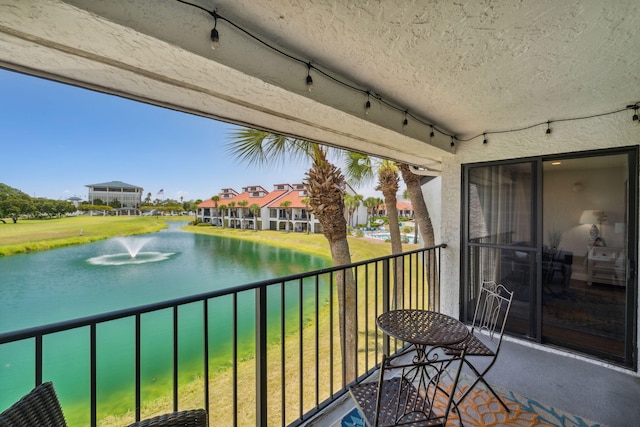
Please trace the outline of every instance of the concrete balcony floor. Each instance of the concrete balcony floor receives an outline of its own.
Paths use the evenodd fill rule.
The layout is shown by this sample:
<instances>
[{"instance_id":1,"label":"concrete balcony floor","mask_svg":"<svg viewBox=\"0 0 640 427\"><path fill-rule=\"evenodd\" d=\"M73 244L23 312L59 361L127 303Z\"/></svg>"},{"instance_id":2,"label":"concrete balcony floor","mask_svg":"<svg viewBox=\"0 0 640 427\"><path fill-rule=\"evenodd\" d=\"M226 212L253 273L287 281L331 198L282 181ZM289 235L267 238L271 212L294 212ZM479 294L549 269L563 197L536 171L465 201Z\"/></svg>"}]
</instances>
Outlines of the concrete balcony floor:
<instances>
[{"instance_id":1,"label":"concrete balcony floor","mask_svg":"<svg viewBox=\"0 0 640 427\"><path fill-rule=\"evenodd\" d=\"M505 338L498 360L486 377L489 383L514 392L531 399L608 427L626 427L637 424L640 417L640 376L631 371L616 367L594 360L558 351L550 348ZM351 399L348 395L306 425L308 426L327 427L339 427L343 417L355 407Z\"/></svg>"}]
</instances>

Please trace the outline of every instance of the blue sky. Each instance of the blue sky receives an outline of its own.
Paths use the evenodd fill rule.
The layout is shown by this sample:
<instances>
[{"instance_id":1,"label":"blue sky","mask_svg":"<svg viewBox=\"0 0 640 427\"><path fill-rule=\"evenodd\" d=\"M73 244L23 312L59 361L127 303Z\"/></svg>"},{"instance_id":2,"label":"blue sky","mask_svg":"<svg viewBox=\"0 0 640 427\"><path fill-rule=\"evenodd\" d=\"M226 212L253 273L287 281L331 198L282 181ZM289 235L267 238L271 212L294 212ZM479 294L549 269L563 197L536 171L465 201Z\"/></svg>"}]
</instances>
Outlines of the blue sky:
<instances>
[{"instance_id":1,"label":"blue sky","mask_svg":"<svg viewBox=\"0 0 640 427\"><path fill-rule=\"evenodd\" d=\"M243 186L261 185L271 192L273 184L302 182L308 164L290 164L259 168L241 163L228 154L227 144L234 129L233 125L161 108L121 98L0 69L0 181L32 196L60 199L76 196L87 199L87 185L117 180L142 187L155 198L158 191L163 188L165 198L192 200L209 198L229 186L240 192Z\"/></svg>"}]
</instances>

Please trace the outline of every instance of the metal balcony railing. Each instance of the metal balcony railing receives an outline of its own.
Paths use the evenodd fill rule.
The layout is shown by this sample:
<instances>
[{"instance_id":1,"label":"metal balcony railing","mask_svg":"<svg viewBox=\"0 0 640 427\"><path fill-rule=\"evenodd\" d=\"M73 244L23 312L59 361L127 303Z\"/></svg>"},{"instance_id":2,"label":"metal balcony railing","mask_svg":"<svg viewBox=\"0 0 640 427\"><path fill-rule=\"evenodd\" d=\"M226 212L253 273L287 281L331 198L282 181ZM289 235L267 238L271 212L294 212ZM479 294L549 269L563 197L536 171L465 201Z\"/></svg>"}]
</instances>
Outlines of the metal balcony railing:
<instances>
[{"instance_id":1,"label":"metal balcony railing","mask_svg":"<svg viewBox=\"0 0 640 427\"><path fill-rule=\"evenodd\" d=\"M383 353L401 347L376 329L375 319L380 313L394 307L438 309L440 250L445 244L391 256L279 278L75 320L0 334L0 358L5 367L21 364L22 369L0 372L4 400L15 401L42 381L53 381L69 425L122 425L162 413L204 407L209 413L211 426L296 426L312 418L345 393L349 384L373 372ZM339 301L350 301L344 311L340 309Z\"/></svg>"}]
</instances>

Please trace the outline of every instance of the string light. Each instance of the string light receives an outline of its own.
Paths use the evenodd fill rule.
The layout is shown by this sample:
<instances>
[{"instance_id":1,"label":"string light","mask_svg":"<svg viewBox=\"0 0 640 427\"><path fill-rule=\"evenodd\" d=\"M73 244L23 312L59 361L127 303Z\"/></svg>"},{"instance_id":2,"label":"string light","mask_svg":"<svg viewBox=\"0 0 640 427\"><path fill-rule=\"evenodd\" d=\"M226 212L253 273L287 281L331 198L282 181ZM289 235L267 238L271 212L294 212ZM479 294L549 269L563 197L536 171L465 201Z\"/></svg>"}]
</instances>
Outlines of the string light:
<instances>
[{"instance_id":1,"label":"string light","mask_svg":"<svg viewBox=\"0 0 640 427\"><path fill-rule=\"evenodd\" d=\"M210 35L211 43L211 49L214 50L219 46L219 34L217 28L216 30L217 24L217 20L218 16L215 10L212 14L212 15L214 19L214 27L211 31Z\"/></svg>"},{"instance_id":2,"label":"string light","mask_svg":"<svg viewBox=\"0 0 640 427\"><path fill-rule=\"evenodd\" d=\"M483 136L483 143L487 143L487 135L494 134L516 133L546 124L547 128L544 134L551 135L551 123L581 120L619 113L628 109L634 109L633 121L634 125L640 123L638 112L640 101L621 109L592 115L547 121L517 128L485 132L465 139L458 139L453 135L438 128L433 124L386 100L379 95L339 79L307 61L289 54L268 43L214 11L210 11L200 6L184 0L176 0L176 1L201 10L213 17L214 21L214 27L211 31L211 46L214 50L219 44L219 34L217 28L217 21L222 20L257 42L277 53L292 60L307 65L308 71L306 80L309 91L313 89L313 80L310 74L311 69L336 83L355 91L367 95L367 101L365 105L365 114L368 114L371 106L370 99L372 95L383 105L389 108L400 112L404 112L403 129L407 126L409 117L422 124L431 128L430 135L432 139L435 135L435 131L445 136L450 136L452 140L451 145L455 146L454 138L460 142L467 142Z\"/></svg>"},{"instance_id":3,"label":"string light","mask_svg":"<svg viewBox=\"0 0 640 427\"><path fill-rule=\"evenodd\" d=\"M639 121L640 122L638 114L638 105L636 102L636 104L629 106L626 108L630 108L630 107L634 109L634 114L632 118L632 121L634 125L638 125Z\"/></svg>"},{"instance_id":4,"label":"string light","mask_svg":"<svg viewBox=\"0 0 640 427\"><path fill-rule=\"evenodd\" d=\"M371 107L370 97L370 93L371 92L367 91L367 100L365 104L365 114L368 115L370 111Z\"/></svg>"},{"instance_id":5,"label":"string light","mask_svg":"<svg viewBox=\"0 0 640 427\"><path fill-rule=\"evenodd\" d=\"M407 112L405 109L404 115L403 126L403 130L407 130L406 129L408 125Z\"/></svg>"},{"instance_id":6,"label":"string light","mask_svg":"<svg viewBox=\"0 0 640 427\"><path fill-rule=\"evenodd\" d=\"M309 92L311 92L313 88L313 80L310 74L312 66L311 63L307 63L308 71L308 73L306 79L306 84Z\"/></svg>"}]
</instances>

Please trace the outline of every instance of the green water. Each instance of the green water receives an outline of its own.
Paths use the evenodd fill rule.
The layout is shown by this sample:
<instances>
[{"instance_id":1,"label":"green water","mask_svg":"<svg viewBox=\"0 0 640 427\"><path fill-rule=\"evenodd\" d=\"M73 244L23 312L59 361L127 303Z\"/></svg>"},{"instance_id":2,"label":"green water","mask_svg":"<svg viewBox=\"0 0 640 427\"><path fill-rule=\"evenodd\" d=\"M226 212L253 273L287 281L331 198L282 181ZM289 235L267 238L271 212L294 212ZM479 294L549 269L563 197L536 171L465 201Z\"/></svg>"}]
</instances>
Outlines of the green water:
<instances>
[{"instance_id":1,"label":"green water","mask_svg":"<svg viewBox=\"0 0 640 427\"><path fill-rule=\"evenodd\" d=\"M244 241L181 232L175 224L169 229L152 235L131 237L127 239L148 239L137 258L144 263L116 265L125 251L121 243L114 239L73 247L0 259L0 332L6 332L180 297L326 267L329 261L296 252ZM88 424L89 386L89 327L47 336L43 341L44 357L43 378L54 382L70 425ZM98 418L111 414L120 414L134 409L134 345L135 319L127 318L101 325L97 329ZM170 389L172 380L172 310L144 314L141 323L141 345L143 401L151 400ZM31 389L34 382L34 342L26 341L0 346L0 411ZM203 375L203 335L204 323L202 303L180 307L178 314L179 354L179 382L183 384ZM208 319L210 364L212 370L223 369L231 365L233 301L231 296L210 301ZM255 344L254 291L237 295L238 330L238 354L240 359L253 354ZM279 340L281 288L277 286L268 291L268 334L270 342ZM300 298L298 283L285 286L286 318L296 317ZM313 283L304 283L302 299L305 306L314 305Z\"/></svg>"}]
</instances>

